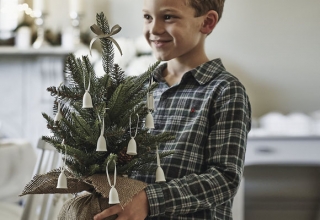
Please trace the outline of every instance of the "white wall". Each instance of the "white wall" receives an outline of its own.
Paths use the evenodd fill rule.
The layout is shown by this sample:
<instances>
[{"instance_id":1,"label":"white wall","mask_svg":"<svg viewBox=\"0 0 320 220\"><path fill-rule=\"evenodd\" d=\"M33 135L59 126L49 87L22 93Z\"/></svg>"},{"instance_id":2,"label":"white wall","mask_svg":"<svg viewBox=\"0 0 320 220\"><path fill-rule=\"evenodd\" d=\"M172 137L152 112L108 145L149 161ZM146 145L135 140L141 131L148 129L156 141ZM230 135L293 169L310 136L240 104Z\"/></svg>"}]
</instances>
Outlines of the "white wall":
<instances>
[{"instance_id":1,"label":"white wall","mask_svg":"<svg viewBox=\"0 0 320 220\"><path fill-rule=\"evenodd\" d=\"M320 0L314 0L303 1L297 0L270 0L266 1L248 0L226 2L225 14L215 32L210 38L207 47L209 55L222 57L228 69L242 80L246 86L253 106L253 112L255 116L276 110L286 113L292 111L301 111L307 113L320 109L320 20Z\"/></svg>"},{"instance_id":2,"label":"white wall","mask_svg":"<svg viewBox=\"0 0 320 220\"><path fill-rule=\"evenodd\" d=\"M280 111L284 113L295 111L309 113L320 109L320 60L320 0L314 0L301 1L297 0L270 0L266 1L256 0L239 0L233 1L227 0L223 17L216 29L208 38L206 47L210 58L221 57L228 70L241 79L245 85L250 97L253 109L253 115L257 117L271 111ZM142 28L142 0L86 0L91 3L87 8L87 12L84 18L82 29L86 30L89 26L95 22L95 14L102 11L106 14L111 25L118 24L123 28L119 35L131 38L135 38L140 35ZM48 23L52 23L52 27L58 27L60 23L66 23L67 16L62 15L67 13L67 8L60 5L66 4L64 0L56 0L50 2L52 9L61 13L50 13L60 15L56 17L48 16Z\"/></svg>"},{"instance_id":3,"label":"white wall","mask_svg":"<svg viewBox=\"0 0 320 220\"><path fill-rule=\"evenodd\" d=\"M132 0L78 0L84 2L85 7L85 11L82 16L81 23L81 29L83 32L90 31L90 26L96 22L96 14L102 12L106 15L110 25L111 26L118 24L122 27L122 31L116 36L122 36L135 38L139 36L142 30L142 18L141 10L143 2L142 0L135 0L136 2ZM44 0L46 2L48 14L46 18L46 27L49 28L55 32L63 30L63 28L71 26L71 21L69 17L69 5L68 0ZM24 0L32 7L32 0Z\"/></svg>"}]
</instances>

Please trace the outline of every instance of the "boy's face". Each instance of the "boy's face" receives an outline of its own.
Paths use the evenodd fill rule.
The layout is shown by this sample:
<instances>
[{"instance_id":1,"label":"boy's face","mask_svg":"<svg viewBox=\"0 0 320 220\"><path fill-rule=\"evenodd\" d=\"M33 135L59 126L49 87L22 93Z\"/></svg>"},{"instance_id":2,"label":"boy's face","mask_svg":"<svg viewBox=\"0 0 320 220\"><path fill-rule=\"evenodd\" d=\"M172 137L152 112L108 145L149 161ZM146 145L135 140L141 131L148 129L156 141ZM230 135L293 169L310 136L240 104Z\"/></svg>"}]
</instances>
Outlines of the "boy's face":
<instances>
[{"instance_id":1,"label":"boy's face","mask_svg":"<svg viewBox=\"0 0 320 220\"><path fill-rule=\"evenodd\" d=\"M144 6L143 10L144 16L144 33L145 37L152 49L157 59L167 61L176 58L189 59L197 55L197 51L203 46L205 36L200 31L202 25L204 21L204 16L196 17L194 16L195 12L194 9L186 4L186 0L144 0Z\"/></svg>"}]
</instances>

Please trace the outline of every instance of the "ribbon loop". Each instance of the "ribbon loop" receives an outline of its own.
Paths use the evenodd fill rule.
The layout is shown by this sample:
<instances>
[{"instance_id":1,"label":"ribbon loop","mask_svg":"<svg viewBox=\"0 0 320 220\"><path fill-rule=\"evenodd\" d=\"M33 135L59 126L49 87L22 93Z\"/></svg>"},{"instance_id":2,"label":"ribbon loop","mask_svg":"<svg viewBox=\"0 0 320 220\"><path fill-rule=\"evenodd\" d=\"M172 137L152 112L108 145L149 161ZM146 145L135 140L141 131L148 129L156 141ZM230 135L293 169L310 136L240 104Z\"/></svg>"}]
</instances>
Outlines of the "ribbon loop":
<instances>
[{"instance_id":1,"label":"ribbon loop","mask_svg":"<svg viewBox=\"0 0 320 220\"><path fill-rule=\"evenodd\" d=\"M110 34L113 35L114 35L120 32L121 31L121 27L118 25L114 25L111 29L111 30Z\"/></svg>"},{"instance_id":2,"label":"ribbon loop","mask_svg":"<svg viewBox=\"0 0 320 220\"><path fill-rule=\"evenodd\" d=\"M104 34L98 26L99 25L93 24L94 25L90 26L91 31L97 35L103 35Z\"/></svg>"},{"instance_id":3,"label":"ribbon loop","mask_svg":"<svg viewBox=\"0 0 320 220\"><path fill-rule=\"evenodd\" d=\"M110 161L108 161L106 167L106 171L108 183L109 183L110 187L115 187L116 183L116 178L117 174L116 167L116 163L117 162L113 161L115 165L114 174L114 183L112 186L108 171L108 165Z\"/></svg>"},{"instance_id":4,"label":"ribbon loop","mask_svg":"<svg viewBox=\"0 0 320 220\"><path fill-rule=\"evenodd\" d=\"M113 42L117 47L121 55L122 55L122 51L119 45L112 37L114 35L120 32L121 31L121 27L118 25L113 26L109 34L104 34L100 28L99 29L98 25L94 24L95 25L90 26L91 31L97 35L97 36L92 39L90 43L89 49L90 51L90 55L92 56L91 50L92 46L95 41L95 40L105 38Z\"/></svg>"}]
</instances>

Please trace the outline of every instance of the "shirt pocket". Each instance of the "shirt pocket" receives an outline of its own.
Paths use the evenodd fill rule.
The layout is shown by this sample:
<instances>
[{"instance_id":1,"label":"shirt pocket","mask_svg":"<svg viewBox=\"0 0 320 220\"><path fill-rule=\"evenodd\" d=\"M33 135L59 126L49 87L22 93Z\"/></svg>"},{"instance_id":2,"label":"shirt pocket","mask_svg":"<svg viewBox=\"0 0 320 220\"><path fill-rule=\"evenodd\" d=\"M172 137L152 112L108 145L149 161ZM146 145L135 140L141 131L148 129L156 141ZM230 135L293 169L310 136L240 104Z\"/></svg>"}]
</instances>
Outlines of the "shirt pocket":
<instances>
[{"instance_id":1,"label":"shirt pocket","mask_svg":"<svg viewBox=\"0 0 320 220\"><path fill-rule=\"evenodd\" d=\"M175 108L171 108L170 111L168 118L170 120L170 124L172 124L172 126L178 128L174 130L178 130L183 131L189 127L191 127L197 123L203 112L202 111L202 104L203 104L202 100L189 98L180 98L180 99L176 101L176 105Z\"/></svg>"}]
</instances>

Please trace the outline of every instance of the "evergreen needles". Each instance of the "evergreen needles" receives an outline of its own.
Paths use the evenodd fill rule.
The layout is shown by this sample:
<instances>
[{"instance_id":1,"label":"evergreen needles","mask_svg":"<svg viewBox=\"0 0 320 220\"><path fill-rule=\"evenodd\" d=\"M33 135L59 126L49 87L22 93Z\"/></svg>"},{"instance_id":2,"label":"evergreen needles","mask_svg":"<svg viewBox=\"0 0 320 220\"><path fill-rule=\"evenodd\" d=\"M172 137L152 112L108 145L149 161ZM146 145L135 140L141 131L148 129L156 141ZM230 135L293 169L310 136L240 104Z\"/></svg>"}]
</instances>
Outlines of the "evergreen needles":
<instances>
[{"instance_id":1,"label":"evergreen needles","mask_svg":"<svg viewBox=\"0 0 320 220\"><path fill-rule=\"evenodd\" d=\"M128 77L114 61L114 51L112 43L108 38L101 38L103 66L105 73L102 77L97 77L88 57L77 58L72 54L66 59L66 67L67 83L58 87L49 87L47 90L56 98L53 108L56 114L59 101L61 108L62 119L58 122L45 113L43 115L47 122L47 126L52 132L53 136L42 136L43 140L53 145L59 152L64 154L66 148L66 163L70 171L75 175L79 177L88 176L99 173L105 173L108 161L117 161L117 170L119 174L129 174L134 170L138 170L146 172L154 172L156 167L149 166L149 162L155 162L156 158L155 153L156 145L162 142L171 140L175 137L168 133L156 135L152 135L148 130L144 128L144 119L147 113L145 100L150 89L147 85L153 71L159 63L158 62L153 65L144 73L136 77ZM140 120L134 117L132 123L139 126L136 138L138 146L138 154L135 156L126 155L126 149L130 138L129 121L130 115L139 114ZM104 119L105 127L103 134L106 140L107 146L107 152L96 152L97 141L101 132L102 119ZM97 24L104 34L109 34L110 30L108 22L103 13L97 14ZM92 98L93 108L82 108L82 98L90 82L90 93ZM160 153L160 157L167 156L173 152ZM110 165L109 172L114 169ZM153 85L151 89L154 89L156 85ZM64 139L64 145L61 144Z\"/></svg>"}]
</instances>

